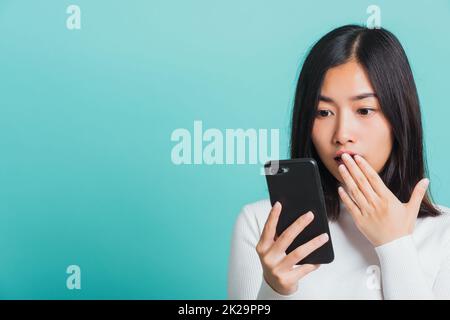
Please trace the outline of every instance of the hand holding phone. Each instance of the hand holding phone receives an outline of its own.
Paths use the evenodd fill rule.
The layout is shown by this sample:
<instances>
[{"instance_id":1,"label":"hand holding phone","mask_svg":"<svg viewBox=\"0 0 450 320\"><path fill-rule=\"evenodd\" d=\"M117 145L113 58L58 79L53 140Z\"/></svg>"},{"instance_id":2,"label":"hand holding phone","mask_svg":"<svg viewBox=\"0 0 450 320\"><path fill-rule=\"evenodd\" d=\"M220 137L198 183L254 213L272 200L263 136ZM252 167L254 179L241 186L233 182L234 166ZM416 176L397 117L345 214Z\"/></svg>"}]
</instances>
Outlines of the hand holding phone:
<instances>
[{"instance_id":1,"label":"hand holding phone","mask_svg":"<svg viewBox=\"0 0 450 320\"><path fill-rule=\"evenodd\" d=\"M262 266L264 279L274 290L283 295L289 295L297 291L299 280L319 267L319 264L304 264L300 266L296 266L297 262L303 260L304 258L327 242L329 238L327 233L318 236L297 248L286 256L285 251L292 242L314 219L313 213L309 212L302 215L292 224L275 240L276 232L276 227L283 206L277 201L271 211L263 229L260 239L256 247Z\"/></svg>"},{"instance_id":2,"label":"hand holding phone","mask_svg":"<svg viewBox=\"0 0 450 320\"><path fill-rule=\"evenodd\" d=\"M296 292L299 280L309 273L317 269L321 264L333 262L334 254L330 236L325 203L317 164L314 159L305 158L303 159L283 160L266 163L265 168L268 187L272 206L273 206L265 225L256 249L261 261L265 281L277 292L287 295Z\"/></svg>"}]
</instances>

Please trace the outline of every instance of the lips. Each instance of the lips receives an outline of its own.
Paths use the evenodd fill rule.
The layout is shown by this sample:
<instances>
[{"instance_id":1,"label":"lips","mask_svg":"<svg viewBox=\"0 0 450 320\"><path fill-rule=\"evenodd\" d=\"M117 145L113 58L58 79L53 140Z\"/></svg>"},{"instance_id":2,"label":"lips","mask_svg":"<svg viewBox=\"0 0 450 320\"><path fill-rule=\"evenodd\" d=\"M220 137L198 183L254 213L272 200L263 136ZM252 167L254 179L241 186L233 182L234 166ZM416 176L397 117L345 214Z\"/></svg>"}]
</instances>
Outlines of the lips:
<instances>
[{"instance_id":1,"label":"lips","mask_svg":"<svg viewBox=\"0 0 450 320\"><path fill-rule=\"evenodd\" d=\"M344 162L340 156L339 157L335 157L334 159L338 165L343 164L344 164Z\"/></svg>"},{"instance_id":2,"label":"lips","mask_svg":"<svg viewBox=\"0 0 450 320\"><path fill-rule=\"evenodd\" d=\"M347 153L348 154L353 158L357 153L349 151L344 151L340 150L342 151L337 152L335 157L334 158L334 159L338 165L343 164L345 164L344 163L341 157L343 153Z\"/></svg>"}]
</instances>

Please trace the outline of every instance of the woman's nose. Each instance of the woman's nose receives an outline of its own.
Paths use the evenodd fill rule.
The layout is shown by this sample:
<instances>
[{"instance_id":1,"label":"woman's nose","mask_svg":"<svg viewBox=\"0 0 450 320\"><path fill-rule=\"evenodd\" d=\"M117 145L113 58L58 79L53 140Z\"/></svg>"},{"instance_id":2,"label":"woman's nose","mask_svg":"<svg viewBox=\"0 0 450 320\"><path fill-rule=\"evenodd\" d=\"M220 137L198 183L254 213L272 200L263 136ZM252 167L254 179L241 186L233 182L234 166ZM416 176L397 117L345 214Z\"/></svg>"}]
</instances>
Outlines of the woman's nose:
<instances>
[{"instance_id":1,"label":"woman's nose","mask_svg":"<svg viewBox=\"0 0 450 320\"><path fill-rule=\"evenodd\" d=\"M344 115L340 115L339 119L337 121L335 131L334 139L334 143L338 144L345 145L350 142L355 142L354 130L353 127L354 127L352 119L349 117Z\"/></svg>"}]
</instances>

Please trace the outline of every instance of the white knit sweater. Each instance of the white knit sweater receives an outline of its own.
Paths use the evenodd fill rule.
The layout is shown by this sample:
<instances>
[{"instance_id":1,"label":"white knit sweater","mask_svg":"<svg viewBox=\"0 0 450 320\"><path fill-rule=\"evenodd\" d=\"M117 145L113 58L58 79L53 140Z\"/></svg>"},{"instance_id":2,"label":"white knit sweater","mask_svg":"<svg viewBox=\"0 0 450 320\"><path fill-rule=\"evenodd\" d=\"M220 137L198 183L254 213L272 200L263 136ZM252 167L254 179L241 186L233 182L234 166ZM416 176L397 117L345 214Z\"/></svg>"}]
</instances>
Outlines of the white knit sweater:
<instances>
[{"instance_id":1,"label":"white knit sweater","mask_svg":"<svg viewBox=\"0 0 450 320\"><path fill-rule=\"evenodd\" d=\"M228 299L435 299L450 299L450 209L443 206L435 205L443 214L438 217L418 218L413 234L374 248L356 227L344 204L341 201L341 213L338 221L329 222L331 237L336 258L332 263L323 265L300 280L297 292L287 296L279 294L270 287L263 278L261 264L255 249L271 208L269 200L266 199L244 206L235 223L232 237L228 276Z\"/></svg>"}]
</instances>

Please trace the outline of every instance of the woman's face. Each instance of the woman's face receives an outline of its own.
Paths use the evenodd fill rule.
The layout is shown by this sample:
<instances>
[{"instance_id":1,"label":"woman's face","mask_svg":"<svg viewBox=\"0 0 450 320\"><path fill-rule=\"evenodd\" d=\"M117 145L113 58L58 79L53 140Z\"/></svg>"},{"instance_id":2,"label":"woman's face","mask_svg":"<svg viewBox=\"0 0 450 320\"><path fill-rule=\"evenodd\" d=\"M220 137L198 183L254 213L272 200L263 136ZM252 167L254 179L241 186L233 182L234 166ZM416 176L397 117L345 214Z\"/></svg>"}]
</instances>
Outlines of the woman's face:
<instances>
[{"instance_id":1,"label":"woman's face","mask_svg":"<svg viewBox=\"0 0 450 320\"><path fill-rule=\"evenodd\" d=\"M351 61L330 69L326 73L321 91L318 107L312 130L312 140L320 159L337 180L343 183L338 167L339 163L335 159L337 152L343 150L358 154L365 158L374 169L379 173L389 157L393 142L391 127L381 110L377 97L363 68L355 61Z\"/></svg>"}]
</instances>

